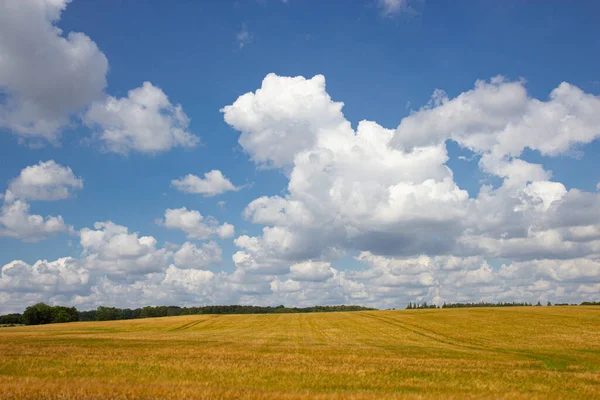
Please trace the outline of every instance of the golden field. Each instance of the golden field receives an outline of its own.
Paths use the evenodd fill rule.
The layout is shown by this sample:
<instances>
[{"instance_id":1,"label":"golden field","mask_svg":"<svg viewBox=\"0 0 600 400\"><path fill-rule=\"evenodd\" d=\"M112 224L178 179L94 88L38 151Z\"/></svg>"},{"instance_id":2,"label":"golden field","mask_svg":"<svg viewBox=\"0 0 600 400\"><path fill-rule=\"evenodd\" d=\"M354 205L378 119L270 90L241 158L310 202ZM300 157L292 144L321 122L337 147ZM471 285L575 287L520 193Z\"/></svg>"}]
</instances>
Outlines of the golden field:
<instances>
[{"instance_id":1,"label":"golden field","mask_svg":"<svg viewBox=\"0 0 600 400\"><path fill-rule=\"evenodd\" d=\"M600 399L600 307L547 307L452 309L299 314L243 315L201 315L107 322L86 322L0 329L0 399L152 399L167 398L190 399L432 399L442 398L571 399Z\"/></svg>"}]
</instances>

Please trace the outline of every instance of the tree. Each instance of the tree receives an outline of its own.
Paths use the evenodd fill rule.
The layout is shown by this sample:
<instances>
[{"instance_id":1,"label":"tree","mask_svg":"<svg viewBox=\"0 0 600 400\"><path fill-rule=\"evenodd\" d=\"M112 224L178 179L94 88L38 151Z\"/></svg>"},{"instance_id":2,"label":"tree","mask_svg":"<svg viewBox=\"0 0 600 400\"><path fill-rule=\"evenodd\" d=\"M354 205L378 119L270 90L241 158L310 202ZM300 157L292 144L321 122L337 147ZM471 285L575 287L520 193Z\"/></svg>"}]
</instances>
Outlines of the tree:
<instances>
[{"instance_id":1,"label":"tree","mask_svg":"<svg viewBox=\"0 0 600 400\"><path fill-rule=\"evenodd\" d=\"M54 317L52 323L58 323L75 322L79 320L79 313L75 307L69 307L71 308L60 306L53 307L54 311Z\"/></svg>"},{"instance_id":2,"label":"tree","mask_svg":"<svg viewBox=\"0 0 600 400\"><path fill-rule=\"evenodd\" d=\"M55 310L50 306L44 303L38 303L32 306L27 307L23 314L23 322L27 325L35 325L52 323L54 319Z\"/></svg>"},{"instance_id":3,"label":"tree","mask_svg":"<svg viewBox=\"0 0 600 400\"><path fill-rule=\"evenodd\" d=\"M60 309L56 314L53 320L53 323L63 323L70 322L70 318L69 313L65 310Z\"/></svg>"},{"instance_id":4,"label":"tree","mask_svg":"<svg viewBox=\"0 0 600 400\"><path fill-rule=\"evenodd\" d=\"M99 306L96 311L96 312L95 316L97 321L102 321L115 320L120 319L121 315L118 309L114 307L109 307Z\"/></svg>"}]
</instances>

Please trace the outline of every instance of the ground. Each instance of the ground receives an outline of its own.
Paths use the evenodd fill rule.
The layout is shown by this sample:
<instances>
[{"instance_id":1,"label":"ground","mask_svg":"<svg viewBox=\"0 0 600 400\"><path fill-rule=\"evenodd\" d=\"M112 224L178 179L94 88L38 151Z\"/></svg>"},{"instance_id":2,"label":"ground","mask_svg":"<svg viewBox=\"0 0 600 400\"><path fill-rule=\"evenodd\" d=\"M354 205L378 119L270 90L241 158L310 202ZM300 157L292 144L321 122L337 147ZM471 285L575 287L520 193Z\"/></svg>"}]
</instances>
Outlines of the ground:
<instances>
[{"instance_id":1,"label":"ground","mask_svg":"<svg viewBox=\"0 0 600 400\"><path fill-rule=\"evenodd\" d=\"M385 399L405 398L424 399L450 398L563 399L600 399L600 307L577 306L383 311L303 314L241 315L201 315L122 321L73 323L0 329L0 399L53 399L148 399L169 398L192 399Z\"/></svg>"}]
</instances>

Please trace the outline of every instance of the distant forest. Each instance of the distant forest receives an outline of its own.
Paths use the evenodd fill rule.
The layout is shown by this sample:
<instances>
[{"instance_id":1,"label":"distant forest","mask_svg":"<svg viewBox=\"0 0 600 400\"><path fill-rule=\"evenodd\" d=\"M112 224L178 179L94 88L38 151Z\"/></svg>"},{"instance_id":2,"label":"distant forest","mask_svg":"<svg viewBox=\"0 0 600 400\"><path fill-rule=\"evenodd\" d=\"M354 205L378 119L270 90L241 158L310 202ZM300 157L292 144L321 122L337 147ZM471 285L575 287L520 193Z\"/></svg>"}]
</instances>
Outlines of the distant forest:
<instances>
[{"instance_id":1,"label":"distant forest","mask_svg":"<svg viewBox=\"0 0 600 400\"><path fill-rule=\"evenodd\" d=\"M99 306L96 310L84 311L79 311L74 307L50 306L44 303L39 303L29 307L21 314L16 313L0 316L0 325L32 325L84 321L100 321L123 320L173 316L207 314L259 314L292 313L336 312L345 311L364 311L376 309L353 305L319 306L300 308L289 308L282 305L274 307L268 306L222 305L194 307L164 306L138 308L134 309Z\"/></svg>"},{"instance_id":2,"label":"distant forest","mask_svg":"<svg viewBox=\"0 0 600 400\"><path fill-rule=\"evenodd\" d=\"M533 303L521 302L505 302L491 303L487 302L467 303L444 303L440 307L434 304L428 305L426 302L421 304L412 302L407 305L406 309L415 309L458 308L471 308L494 307L514 307L533 306ZM600 305L600 302L581 302L581 306L596 306ZM577 306L577 304L562 303L558 303L554 306ZM548 301L545 306L552 306L552 303ZM541 302L539 302L534 306L542 306Z\"/></svg>"}]
</instances>

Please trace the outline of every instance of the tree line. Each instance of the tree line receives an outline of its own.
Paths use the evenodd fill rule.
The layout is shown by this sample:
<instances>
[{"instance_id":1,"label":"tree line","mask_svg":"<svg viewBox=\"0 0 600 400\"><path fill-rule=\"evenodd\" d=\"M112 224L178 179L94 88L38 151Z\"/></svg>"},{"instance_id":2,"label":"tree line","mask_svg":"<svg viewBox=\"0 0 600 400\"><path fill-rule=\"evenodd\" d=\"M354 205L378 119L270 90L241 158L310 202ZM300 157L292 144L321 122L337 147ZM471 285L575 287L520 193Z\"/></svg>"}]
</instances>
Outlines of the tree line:
<instances>
[{"instance_id":1,"label":"tree line","mask_svg":"<svg viewBox=\"0 0 600 400\"><path fill-rule=\"evenodd\" d=\"M475 303L447 303L449 304L444 303L441 308L466 308L487 307L514 307L533 306L533 304L526 302L499 302L495 303L485 302L479 302ZM541 306L540 301L535 305Z\"/></svg>"},{"instance_id":2,"label":"tree line","mask_svg":"<svg viewBox=\"0 0 600 400\"><path fill-rule=\"evenodd\" d=\"M526 302L499 302L495 303L487 302L478 302L456 303L444 303L440 306L433 304L429 305L425 302L420 304L416 302L410 302L405 309L419 309L442 308L467 308L490 307L513 307L534 306L532 303ZM579 305L583 306L600 305L600 302L583 302ZM557 303L556 306L577 306L577 304ZM545 306L552 306L552 302L548 301ZM535 306L542 306L541 302L538 301Z\"/></svg>"},{"instance_id":3,"label":"tree line","mask_svg":"<svg viewBox=\"0 0 600 400\"><path fill-rule=\"evenodd\" d=\"M159 306L153 307L149 306L134 309L99 306L96 310L78 311L75 307L51 306L44 303L39 303L26 308L23 314L14 313L0 316L0 325L16 325L20 324L33 325L81 321L98 321L121 320L186 315L211 314L262 314L285 313L304 313L375 310L376 309L353 305L317 306L300 308L296 307L289 308L282 305L274 307L270 306L222 305L191 307L167 306Z\"/></svg>"},{"instance_id":4,"label":"tree line","mask_svg":"<svg viewBox=\"0 0 600 400\"><path fill-rule=\"evenodd\" d=\"M192 307L166 306L149 306L134 309L99 306L96 310L80 311L74 307L56 306L51 306L44 303L39 303L32 306L27 307L23 313L13 313L0 316L0 325L33 325L82 321L99 321L122 320L187 315L210 314L259 314L292 313L334 312L347 311L368 311L377 309L353 305L317 306L300 308L296 307L289 308L282 305L277 306L219 305ZM533 304L524 302L507 302L491 303L487 302L469 303L444 303L441 307L433 304L410 302L405 309L459 308L498 307L533 306ZM587 301L580 304L582 306L600 306L600 302L593 302ZM577 304L557 303L556 306L577 306ZM541 306L540 301L535 306ZM547 306L553 305L548 301Z\"/></svg>"}]
</instances>

